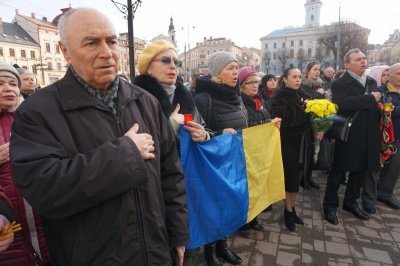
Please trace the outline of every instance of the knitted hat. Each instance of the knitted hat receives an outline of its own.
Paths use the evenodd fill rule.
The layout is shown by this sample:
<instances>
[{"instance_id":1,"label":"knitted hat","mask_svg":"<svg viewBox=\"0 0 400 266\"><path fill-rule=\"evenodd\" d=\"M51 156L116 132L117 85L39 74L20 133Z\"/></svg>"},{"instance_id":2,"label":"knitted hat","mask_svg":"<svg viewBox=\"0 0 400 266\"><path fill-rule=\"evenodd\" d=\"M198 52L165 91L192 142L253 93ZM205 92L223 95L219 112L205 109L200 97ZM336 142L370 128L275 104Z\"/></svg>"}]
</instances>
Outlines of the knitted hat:
<instances>
[{"instance_id":1,"label":"knitted hat","mask_svg":"<svg viewBox=\"0 0 400 266\"><path fill-rule=\"evenodd\" d=\"M240 84L241 85L242 85L244 81L245 81L247 77L252 76L257 76L257 72L250 66L246 66L241 68L238 73L238 77Z\"/></svg>"},{"instance_id":2,"label":"knitted hat","mask_svg":"<svg viewBox=\"0 0 400 266\"><path fill-rule=\"evenodd\" d=\"M237 61L236 57L232 54L228 52L224 51L220 51L213 54L209 57L208 62L208 67L210 71L210 73L212 77L216 77L222 70L227 64L233 61L237 62Z\"/></svg>"},{"instance_id":3,"label":"knitted hat","mask_svg":"<svg viewBox=\"0 0 400 266\"><path fill-rule=\"evenodd\" d=\"M22 82L21 78L16 69L11 65L4 62L0 62L0 77L10 77L16 79L18 83L18 87L21 88Z\"/></svg>"},{"instance_id":4,"label":"knitted hat","mask_svg":"<svg viewBox=\"0 0 400 266\"><path fill-rule=\"evenodd\" d=\"M262 88L266 87L267 82L272 78L276 80L276 77L275 76L271 74L266 74L268 75L263 76L261 82L261 86Z\"/></svg>"},{"instance_id":5,"label":"knitted hat","mask_svg":"<svg viewBox=\"0 0 400 266\"><path fill-rule=\"evenodd\" d=\"M171 42L164 40L157 40L146 47L143 51L138 60L138 70L140 74L147 74L147 69L150 64L155 57L161 52L170 49L174 50L176 53L176 48Z\"/></svg>"}]
</instances>

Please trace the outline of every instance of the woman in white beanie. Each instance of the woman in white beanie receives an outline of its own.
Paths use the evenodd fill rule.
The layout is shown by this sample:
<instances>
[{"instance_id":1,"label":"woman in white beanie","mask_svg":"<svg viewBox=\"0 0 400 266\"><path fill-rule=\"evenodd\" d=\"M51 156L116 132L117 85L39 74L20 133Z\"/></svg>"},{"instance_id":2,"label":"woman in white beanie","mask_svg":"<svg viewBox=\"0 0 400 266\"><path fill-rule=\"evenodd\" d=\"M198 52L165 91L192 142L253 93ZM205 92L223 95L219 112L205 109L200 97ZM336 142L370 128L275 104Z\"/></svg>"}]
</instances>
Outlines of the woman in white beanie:
<instances>
[{"instance_id":1,"label":"woman in white beanie","mask_svg":"<svg viewBox=\"0 0 400 266\"><path fill-rule=\"evenodd\" d=\"M15 110L24 99L20 96L21 78L16 69L12 66L6 63L0 63L0 109L1 107L0 119L0 191L4 189L4 195L0 199L0 230L15 220L22 225L22 230L4 239L0 240L0 265L46 265L41 263L49 263L49 256L41 224L40 215L33 211L31 207L24 200L16 188L12 174L9 159L9 154L10 132ZM37 256L37 260L32 258L34 251ZM37 248L36 251L33 247L33 242Z\"/></svg>"},{"instance_id":2,"label":"woman in white beanie","mask_svg":"<svg viewBox=\"0 0 400 266\"><path fill-rule=\"evenodd\" d=\"M197 108L202 116L206 121L206 126L214 131L215 135L230 133L236 135L236 130L242 129L248 127L248 119L247 112L240 96L240 90L238 80L238 66L236 57L229 52L221 51L211 55L208 60L208 66L211 74L197 79L195 91L196 91L195 101ZM205 245L204 249L206 261L209 266L221 265L216 256L224 258L228 262L232 264L237 265L241 263L242 259L229 249L226 242L226 238Z\"/></svg>"}]
</instances>

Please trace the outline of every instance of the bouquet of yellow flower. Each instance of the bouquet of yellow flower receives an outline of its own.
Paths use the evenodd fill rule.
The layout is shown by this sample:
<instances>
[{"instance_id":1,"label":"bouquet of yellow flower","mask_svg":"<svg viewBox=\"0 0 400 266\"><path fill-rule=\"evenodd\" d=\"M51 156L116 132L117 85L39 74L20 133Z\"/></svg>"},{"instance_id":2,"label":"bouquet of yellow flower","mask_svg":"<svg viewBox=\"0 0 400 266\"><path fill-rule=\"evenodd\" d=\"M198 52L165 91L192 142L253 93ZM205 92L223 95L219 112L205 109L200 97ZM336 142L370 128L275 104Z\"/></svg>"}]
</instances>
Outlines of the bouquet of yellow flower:
<instances>
[{"instance_id":1,"label":"bouquet of yellow flower","mask_svg":"<svg viewBox=\"0 0 400 266\"><path fill-rule=\"evenodd\" d=\"M310 113L312 121L313 130L315 135L315 147L313 159L315 165L318 159L318 155L320 148L320 140L317 136L326 132L331 127L332 123L332 119L337 111L337 106L328 100L324 99L316 99L307 101L306 106L305 112Z\"/></svg>"}]
</instances>

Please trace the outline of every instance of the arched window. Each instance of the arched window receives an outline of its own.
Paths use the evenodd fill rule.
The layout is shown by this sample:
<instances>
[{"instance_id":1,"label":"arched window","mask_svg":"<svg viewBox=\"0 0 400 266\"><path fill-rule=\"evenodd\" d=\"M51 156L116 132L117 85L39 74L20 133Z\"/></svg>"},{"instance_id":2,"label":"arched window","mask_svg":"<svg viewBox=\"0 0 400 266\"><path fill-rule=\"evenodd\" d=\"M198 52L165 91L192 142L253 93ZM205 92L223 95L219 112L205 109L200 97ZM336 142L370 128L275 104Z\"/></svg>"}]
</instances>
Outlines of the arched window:
<instances>
[{"instance_id":1,"label":"arched window","mask_svg":"<svg viewBox=\"0 0 400 266\"><path fill-rule=\"evenodd\" d=\"M294 58L294 51L292 48L290 51L290 58Z\"/></svg>"},{"instance_id":2,"label":"arched window","mask_svg":"<svg viewBox=\"0 0 400 266\"><path fill-rule=\"evenodd\" d=\"M308 57L311 57L312 55L312 49L310 48L308 48Z\"/></svg>"}]
</instances>

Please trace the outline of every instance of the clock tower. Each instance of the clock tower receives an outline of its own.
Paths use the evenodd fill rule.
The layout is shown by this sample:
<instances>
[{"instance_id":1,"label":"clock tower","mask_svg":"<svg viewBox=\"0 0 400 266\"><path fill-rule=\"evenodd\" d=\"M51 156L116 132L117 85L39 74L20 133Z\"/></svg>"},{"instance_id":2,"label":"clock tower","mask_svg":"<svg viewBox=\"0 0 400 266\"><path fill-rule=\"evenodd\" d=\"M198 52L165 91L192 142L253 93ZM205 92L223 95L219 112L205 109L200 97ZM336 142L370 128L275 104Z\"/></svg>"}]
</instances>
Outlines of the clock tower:
<instances>
[{"instance_id":1,"label":"clock tower","mask_svg":"<svg viewBox=\"0 0 400 266\"><path fill-rule=\"evenodd\" d=\"M320 0L306 0L305 7L305 26L314 27L316 27L320 25L320 15L322 3Z\"/></svg>"}]
</instances>

